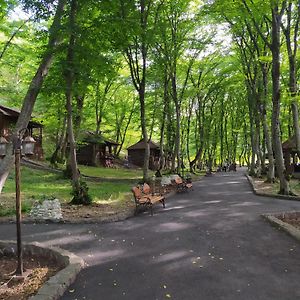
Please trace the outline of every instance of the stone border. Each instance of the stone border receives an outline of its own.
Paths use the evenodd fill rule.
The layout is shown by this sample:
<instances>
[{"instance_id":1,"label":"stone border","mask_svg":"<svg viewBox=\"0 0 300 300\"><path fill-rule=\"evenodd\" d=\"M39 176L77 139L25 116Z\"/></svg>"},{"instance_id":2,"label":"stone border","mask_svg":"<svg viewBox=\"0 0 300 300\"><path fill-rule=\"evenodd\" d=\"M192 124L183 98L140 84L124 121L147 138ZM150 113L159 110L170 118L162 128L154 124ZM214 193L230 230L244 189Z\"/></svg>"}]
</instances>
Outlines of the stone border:
<instances>
[{"instance_id":1,"label":"stone border","mask_svg":"<svg viewBox=\"0 0 300 300\"><path fill-rule=\"evenodd\" d=\"M83 259L70 252L57 247L46 247L39 243L35 242L36 243L23 243L24 254L34 255L41 256L46 256L57 261L60 264L64 265L65 267L53 276L49 278L49 280L45 282L35 295L29 298L31 300L56 300L60 298L71 284L74 282L77 275L84 267L84 263ZM0 241L0 254L7 255L16 254L16 242L12 241Z\"/></svg>"},{"instance_id":2,"label":"stone border","mask_svg":"<svg viewBox=\"0 0 300 300\"><path fill-rule=\"evenodd\" d=\"M296 196L281 195L277 194L270 194L259 192L256 190L254 181L253 181L252 177L247 174L245 174L245 175L249 182L253 192L256 195L266 197L277 198L283 200L289 200L300 201L300 197Z\"/></svg>"},{"instance_id":3,"label":"stone border","mask_svg":"<svg viewBox=\"0 0 300 300\"><path fill-rule=\"evenodd\" d=\"M136 208L134 208L127 211L118 212L109 216L102 217L96 218L84 218L84 217L72 220L72 221L63 219L55 223L72 224L102 224L116 222L123 221L134 216L134 209ZM31 221L27 223L38 223L35 221ZM49 221L44 221L46 222L41 221L44 223L49 223Z\"/></svg>"},{"instance_id":4,"label":"stone border","mask_svg":"<svg viewBox=\"0 0 300 300\"><path fill-rule=\"evenodd\" d=\"M300 241L300 230L293 226L287 223L282 221L275 216L277 215L267 214L263 214L262 217L273 225L280 228L299 241ZM292 213L291 211L290 213Z\"/></svg>"}]
</instances>

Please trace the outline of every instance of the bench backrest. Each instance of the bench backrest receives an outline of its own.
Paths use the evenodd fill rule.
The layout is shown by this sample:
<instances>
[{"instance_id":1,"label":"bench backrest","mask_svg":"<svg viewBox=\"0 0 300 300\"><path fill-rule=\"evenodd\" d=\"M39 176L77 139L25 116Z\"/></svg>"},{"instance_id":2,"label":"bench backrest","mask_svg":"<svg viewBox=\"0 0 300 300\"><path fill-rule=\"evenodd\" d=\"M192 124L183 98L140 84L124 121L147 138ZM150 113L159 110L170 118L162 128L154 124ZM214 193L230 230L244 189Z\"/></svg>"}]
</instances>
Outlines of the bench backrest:
<instances>
[{"instance_id":1,"label":"bench backrest","mask_svg":"<svg viewBox=\"0 0 300 300\"><path fill-rule=\"evenodd\" d=\"M142 196L142 192L140 188L138 187L132 187L132 189L131 189L134 195L135 200L137 200L141 198Z\"/></svg>"},{"instance_id":2,"label":"bench backrest","mask_svg":"<svg viewBox=\"0 0 300 300\"><path fill-rule=\"evenodd\" d=\"M175 179L175 183L178 184L182 184L183 182L183 181L181 177L176 177Z\"/></svg>"},{"instance_id":3,"label":"bench backrest","mask_svg":"<svg viewBox=\"0 0 300 300\"><path fill-rule=\"evenodd\" d=\"M144 183L143 186L143 190L144 194L150 194L151 192L151 187L146 183Z\"/></svg>"}]
</instances>

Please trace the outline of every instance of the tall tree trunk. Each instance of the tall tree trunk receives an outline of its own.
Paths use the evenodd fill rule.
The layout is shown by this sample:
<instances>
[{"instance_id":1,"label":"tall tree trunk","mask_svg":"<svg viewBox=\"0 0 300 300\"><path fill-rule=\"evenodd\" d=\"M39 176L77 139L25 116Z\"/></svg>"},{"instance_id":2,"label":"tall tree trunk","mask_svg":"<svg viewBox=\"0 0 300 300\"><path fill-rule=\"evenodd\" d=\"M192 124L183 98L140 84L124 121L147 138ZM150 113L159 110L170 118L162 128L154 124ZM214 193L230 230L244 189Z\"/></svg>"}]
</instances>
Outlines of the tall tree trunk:
<instances>
[{"instance_id":1,"label":"tall tree trunk","mask_svg":"<svg viewBox=\"0 0 300 300\"><path fill-rule=\"evenodd\" d=\"M272 114L272 130L273 146L275 157L276 167L280 182L280 188L279 193L281 194L288 195L290 192L289 184L286 177L286 171L284 163L283 156L282 146L280 132L280 102L281 98L280 89L280 33L281 15L278 10L278 4L274 4L274 7L272 7L272 42L271 46L272 56L272 101L273 105Z\"/></svg>"},{"instance_id":2,"label":"tall tree trunk","mask_svg":"<svg viewBox=\"0 0 300 300\"><path fill-rule=\"evenodd\" d=\"M191 163L190 152L190 137L191 125L191 121L194 105L195 98L194 100L194 98L190 101L188 111L187 129L186 147L187 151L187 156L189 164L189 167Z\"/></svg>"},{"instance_id":3,"label":"tall tree trunk","mask_svg":"<svg viewBox=\"0 0 300 300\"><path fill-rule=\"evenodd\" d=\"M146 119L145 100L145 85L141 85L143 86L140 91L139 94L140 106L140 110L141 124L143 139L145 147L144 157L143 172L143 180L146 181L149 179L149 165L150 151L148 135L146 123Z\"/></svg>"},{"instance_id":4,"label":"tall tree trunk","mask_svg":"<svg viewBox=\"0 0 300 300\"><path fill-rule=\"evenodd\" d=\"M62 125L61 132L59 136L58 140L56 144L56 148L50 159L50 163L55 166L57 162L61 161L62 159L62 157L59 157L59 154L63 146L63 142L66 134L67 118L65 113L64 115L63 123Z\"/></svg>"},{"instance_id":5,"label":"tall tree trunk","mask_svg":"<svg viewBox=\"0 0 300 300\"><path fill-rule=\"evenodd\" d=\"M291 106L293 118L294 131L296 146L298 157L300 157L300 134L299 117L298 108L298 104L295 99L292 103Z\"/></svg>"},{"instance_id":6,"label":"tall tree trunk","mask_svg":"<svg viewBox=\"0 0 300 300\"><path fill-rule=\"evenodd\" d=\"M267 66L263 64L264 65L261 65L263 77L263 98L262 111L261 109L263 127L265 139L268 155L268 160L269 162L268 167L267 178L267 182L273 183L275 180L274 156L271 136L268 123L266 109L266 104L268 92L268 75Z\"/></svg>"},{"instance_id":7,"label":"tall tree trunk","mask_svg":"<svg viewBox=\"0 0 300 300\"><path fill-rule=\"evenodd\" d=\"M43 84L44 80L47 75L53 59L54 53L57 47L60 37L59 33L61 26L61 20L63 16L64 8L66 0L59 0L57 5L56 12L54 17L53 22L49 30L49 39L47 47L41 62L30 84L26 95L24 99L21 111L14 131L12 141L16 138L20 130L27 127L31 116L36 99L38 95ZM7 155L3 160L0 166L0 193L1 193L6 180L12 165L14 159L12 155L12 145L10 144L8 148Z\"/></svg>"},{"instance_id":8,"label":"tall tree trunk","mask_svg":"<svg viewBox=\"0 0 300 300\"><path fill-rule=\"evenodd\" d=\"M177 65L176 67L176 62L175 60L173 67L173 71L171 75L171 79L172 97L175 107L176 124L175 131L174 152L172 158L172 163L171 170L174 174L174 172L180 173L180 159L181 161L180 152L181 141L180 143L181 135L181 126L180 121L181 112L180 103L178 97L177 88L176 75L176 71Z\"/></svg>"},{"instance_id":9,"label":"tall tree trunk","mask_svg":"<svg viewBox=\"0 0 300 300\"><path fill-rule=\"evenodd\" d=\"M76 100L76 114L74 119L75 137L77 140L78 134L79 136L82 120L83 107L84 103L85 95L77 95L75 96Z\"/></svg>"},{"instance_id":10,"label":"tall tree trunk","mask_svg":"<svg viewBox=\"0 0 300 300\"><path fill-rule=\"evenodd\" d=\"M299 22L300 20L300 1L298 0L295 4L290 0L286 9L287 20L286 21L286 26L281 24L286 41L286 46L288 54L289 68L289 89L292 100L291 104L291 108L293 119L294 134L295 138L297 153L300 158L300 129L299 124L298 103L296 98L297 94L296 64L298 45ZM293 34L291 31L292 27L292 17L294 5L296 5L297 14L295 14L295 19L294 30Z\"/></svg>"},{"instance_id":11,"label":"tall tree trunk","mask_svg":"<svg viewBox=\"0 0 300 300\"><path fill-rule=\"evenodd\" d=\"M267 176L267 182L271 182L272 184L275 180L274 163L274 155L272 145L272 141L270 136L270 132L266 113L263 113L263 118L262 123L263 121L263 127L265 139L266 144L268 153L268 160L269 162Z\"/></svg>"},{"instance_id":12,"label":"tall tree trunk","mask_svg":"<svg viewBox=\"0 0 300 300\"><path fill-rule=\"evenodd\" d=\"M67 164L67 171L69 170L71 171L72 183L74 187L78 190L80 185L79 180L80 180L80 176L77 163L76 154L76 146L75 137L73 129L73 107L72 103L73 97L74 71L74 65L75 61L74 58L75 36L75 19L77 11L77 0L71 0L70 17L70 32L69 43L67 53L66 64L67 66L65 71L66 91L66 99L67 121L67 130L68 136L69 150Z\"/></svg>"},{"instance_id":13,"label":"tall tree trunk","mask_svg":"<svg viewBox=\"0 0 300 300\"><path fill-rule=\"evenodd\" d=\"M119 146L118 149L115 154L116 154L117 157L119 157L119 155L122 149L123 145L124 144L127 132L132 119L133 114L135 109L135 102L134 100L131 111L124 129L123 134L120 133L121 137L121 141Z\"/></svg>"},{"instance_id":14,"label":"tall tree trunk","mask_svg":"<svg viewBox=\"0 0 300 300\"><path fill-rule=\"evenodd\" d=\"M251 156L249 174L251 176L256 176L256 165L257 145L256 130L255 121L255 115L253 99L253 94L248 91L248 102L249 114L250 128Z\"/></svg>"},{"instance_id":15,"label":"tall tree trunk","mask_svg":"<svg viewBox=\"0 0 300 300\"><path fill-rule=\"evenodd\" d=\"M163 99L164 101L163 106L163 110L160 134L160 161L159 170L161 170L165 167L165 163L166 155L164 148L165 128L167 112L169 105L169 95L168 91L169 83L169 79L167 71L167 67L165 67L164 72L164 90Z\"/></svg>"},{"instance_id":16,"label":"tall tree trunk","mask_svg":"<svg viewBox=\"0 0 300 300\"><path fill-rule=\"evenodd\" d=\"M256 162L256 175L257 177L261 177L262 167L261 155L260 142L260 126L259 113L257 112L255 112L255 144ZM257 100L256 104L257 102L256 106L258 106L258 102ZM258 107L256 108L260 109Z\"/></svg>"},{"instance_id":17,"label":"tall tree trunk","mask_svg":"<svg viewBox=\"0 0 300 300\"><path fill-rule=\"evenodd\" d=\"M152 1L148 2L148 4L146 0L140 0L140 36L136 37L134 45L129 47L125 49L126 57L130 70L131 77L135 88L138 91L140 104L140 108L141 126L143 139L145 146L144 158L143 171L143 180L148 182L149 178L149 162L150 154L149 141L147 129L146 118L145 98L146 86L147 64L147 57L149 46L147 42L147 34L148 18ZM140 43L138 41L140 37Z\"/></svg>"},{"instance_id":18,"label":"tall tree trunk","mask_svg":"<svg viewBox=\"0 0 300 300\"><path fill-rule=\"evenodd\" d=\"M73 197L71 201L72 204L82 204L86 205L91 203L91 199L92 200L88 194L88 188L86 184L80 180L80 175L77 163L76 152L76 144L74 132L73 127L73 108L72 104L73 96L73 87L75 80L74 68L75 60L75 56L76 28L77 0L71 0L70 14L69 19L69 32L70 32L68 48L67 51L65 75L66 87L66 99L67 121L67 127L69 147L69 152L67 164L67 171L70 170L71 172L73 192Z\"/></svg>"},{"instance_id":19,"label":"tall tree trunk","mask_svg":"<svg viewBox=\"0 0 300 300\"><path fill-rule=\"evenodd\" d=\"M205 111L205 105L202 105L202 101L201 97L198 97L198 111L199 109L198 117L199 127L198 125L199 135L199 147L196 153L195 157L190 163L190 172L195 172L195 168L196 164L200 159L202 155L203 151L204 139L204 131Z\"/></svg>"}]
</instances>

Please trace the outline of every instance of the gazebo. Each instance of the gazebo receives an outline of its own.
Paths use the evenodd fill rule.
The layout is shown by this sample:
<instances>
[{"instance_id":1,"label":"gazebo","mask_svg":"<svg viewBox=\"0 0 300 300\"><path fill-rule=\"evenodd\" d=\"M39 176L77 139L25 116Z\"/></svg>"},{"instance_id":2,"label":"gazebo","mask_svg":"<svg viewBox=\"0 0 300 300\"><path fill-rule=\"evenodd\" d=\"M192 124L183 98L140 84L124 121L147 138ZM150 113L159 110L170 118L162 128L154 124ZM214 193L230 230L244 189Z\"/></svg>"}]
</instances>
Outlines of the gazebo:
<instances>
[{"instance_id":1,"label":"gazebo","mask_svg":"<svg viewBox=\"0 0 300 300\"><path fill-rule=\"evenodd\" d=\"M282 144L283 153L285 166L286 169L288 174L298 178L300 177L300 165L299 158L297 154L296 143L295 136L292 136Z\"/></svg>"},{"instance_id":2,"label":"gazebo","mask_svg":"<svg viewBox=\"0 0 300 300\"><path fill-rule=\"evenodd\" d=\"M104 137L101 133L97 134L91 131L88 131L81 134L81 143L78 144L77 151L77 160L79 164L87 165L96 166L102 165L106 167L111 167L113 163L113 151L119 144L114 141Z\"/></svg>"},{"instance_id":3,"label":"gazebo","mask_svg":"<svg viewBox=\"0 0 300 300\"><path fill-rule=\"evenodd\" d=\"M5 138L9 142L11 137L11 132L17 121L21 111L1 105L0 106L0 137ZM34 149L34 153L32 158L40 160L43 159L42 134L43 136L43 125L36 121L30 120L27 127L29 136L33 137L35 141Z\"/></svg>"},{"instance_id":4,"label":"gazebo","mask_svg":"<svg viewBox=\"0 0 300 300\"><path fill-rule=\"evenodd\" d=\"M145 144L143 139L138 142L132 145L128 148L127 147L128 155L128 159L129 163L133 164L142 168L144 163L145 147L146 149ZM159 164L160 154L160 147L154 142L150 140L149 142L150 152L149 164L149 168L153 170L156 170Z\"/></svg>"}]
</instances>

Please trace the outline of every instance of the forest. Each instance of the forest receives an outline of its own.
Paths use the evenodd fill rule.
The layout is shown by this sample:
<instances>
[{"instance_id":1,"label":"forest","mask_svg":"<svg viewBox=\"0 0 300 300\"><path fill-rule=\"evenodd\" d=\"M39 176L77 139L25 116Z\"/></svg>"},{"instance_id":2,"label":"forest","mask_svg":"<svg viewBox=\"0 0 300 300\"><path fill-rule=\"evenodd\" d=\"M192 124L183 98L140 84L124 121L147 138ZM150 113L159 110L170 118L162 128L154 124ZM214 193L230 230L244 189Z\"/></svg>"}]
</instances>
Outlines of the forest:
<instances>
[{"instance_id":1,"label":"forest","mask_svg":"<svg viewBox=\"0 0 300 300\"><path fill-rule=\"evenodd\" d=\"M143 180L149 179L149 140L156 141L160 148L159 170L166 168L165 160L170 159L169 172L180 173L182 168L194 173L199 168L215 168L229 161L248 166L249 174L258 177L266 173L268 182L274 182L276 176L280 182L280 194L292 194L289 184L290 175L285 164L282 143L288 139L294 139L296 153L300 156L300 135L298 109L299 95L298 91L299 63L298 45L299 35L300 1L292 0L104 0L0 0L0 104L22 110L15 127L11 130L13 136L29 124L31 115L43 125L45 159L54 164L65 162L65 166L72 179L74 193L84 202L88 195L77 164L76 150L83 141L83 133L88 132L114 140L117 144L113 156L124 159L128 146L141 140L146 144L143 171ZM13 165L12 144L0 164L0 192Z\"/></svg>"}]
</instances>

